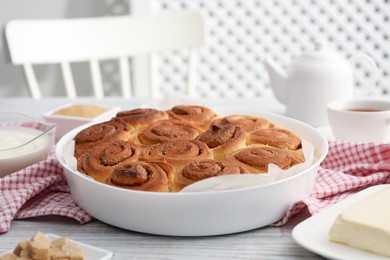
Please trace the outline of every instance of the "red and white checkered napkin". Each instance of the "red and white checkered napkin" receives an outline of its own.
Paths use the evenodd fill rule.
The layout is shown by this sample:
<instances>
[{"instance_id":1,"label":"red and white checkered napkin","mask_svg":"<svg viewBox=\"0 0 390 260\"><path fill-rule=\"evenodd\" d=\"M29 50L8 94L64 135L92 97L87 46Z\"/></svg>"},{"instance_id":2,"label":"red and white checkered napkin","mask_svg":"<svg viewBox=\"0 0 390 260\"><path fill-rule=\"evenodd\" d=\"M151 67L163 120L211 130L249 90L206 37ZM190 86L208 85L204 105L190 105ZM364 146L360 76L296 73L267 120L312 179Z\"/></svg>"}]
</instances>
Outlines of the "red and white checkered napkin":
<instances>
[{"instance_id":1,"label":"red and white checkered napkin","mask_svg":"<svg viewBox=\"0 0 390 260\"><path fill-rule=\"evenodd\" d=\"M309 212L313 215L330 206L370 186L381 184L390 184L390 144L355 143L340 141L331 141L329 144L329 151L327 156L321 164L321 167L317 174L315 186L310 197L301 201L294 203L288 210L283 219L273 225L279 226L284 224L294 215L307 206Z\"/></svg>"},{"instance_id":2,"label":"red and white checkered napkin","mask_svg":"<svg viewBox=\"0 0 390 260\"><path fill-rule=\"evenodd\" d=\"M283 225L294 215L307 206L310 213L315 214L326 208L363 189L373 185L390 183L390 144L352 143L337 141L331 141L329 153L321 165L313 191L310 197L291 206L283 219L273 225ZM46 160L0 179L0 233L8 231L12 220L46 215L58 215L71 217L82 223L90 222L93 218L79 207L72 199L60 165L51 154L48 160Z\"/></svg>"},{"instance_id":3,"label":"red and white checkered napkin","mask_svg":"<svg viewBox=\"0 0 390 260\"><path fill-rule=\"evenodd\" d=\"M13 219L20 219L39 216L52 215L58 215L70 217L75 219L82 223L90 222L93 218L79 207L73 200L70 195L66 180L63 174L63 169L54 157L52 153L47 160L38 163L0 179L0 233L7 232Z\"/></svg>"}]
</instances>

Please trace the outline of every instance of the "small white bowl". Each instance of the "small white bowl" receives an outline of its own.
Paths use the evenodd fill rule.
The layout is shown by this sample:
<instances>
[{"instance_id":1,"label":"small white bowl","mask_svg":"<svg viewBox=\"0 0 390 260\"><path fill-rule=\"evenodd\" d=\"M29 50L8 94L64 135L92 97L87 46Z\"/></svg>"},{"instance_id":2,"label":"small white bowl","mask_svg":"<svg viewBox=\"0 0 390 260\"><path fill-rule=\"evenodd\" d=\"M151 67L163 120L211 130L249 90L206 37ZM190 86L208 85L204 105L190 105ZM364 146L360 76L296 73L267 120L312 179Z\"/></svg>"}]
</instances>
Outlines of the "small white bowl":
<instances>
[{"instance_id":1,"label":"small white bowl","mask_svg":"<svg viewBox=\"0 0 390 260\"><path fill-rule=\"evenodd\" d=\"M71 130L75 128L84 124L93 122L97 123L109 120L116 115L116 114L120 109L120 107L111 107L102 105L86 104L67 104L67 105L57 108L53 110L49 111L42 116L47 122L56 123L56 142L63 136ZM65 108L71 107L76 105L95 106L108 109L106 111L97 116L93 117L87 117L64 115L59 115L53 114L56 112Z\"/></svg>"},{"instance_id":2,"label":"small white bowl","mask_svg":"<svg viewBox=\"0 0 390 260\"><path fill-rule=\"evenodd\" d=\"M0 113L0 178L15 172L46 159L54 141L55 129L55 124L43 122L22 114L14 113Z\"/></svg>"}]
</instances>

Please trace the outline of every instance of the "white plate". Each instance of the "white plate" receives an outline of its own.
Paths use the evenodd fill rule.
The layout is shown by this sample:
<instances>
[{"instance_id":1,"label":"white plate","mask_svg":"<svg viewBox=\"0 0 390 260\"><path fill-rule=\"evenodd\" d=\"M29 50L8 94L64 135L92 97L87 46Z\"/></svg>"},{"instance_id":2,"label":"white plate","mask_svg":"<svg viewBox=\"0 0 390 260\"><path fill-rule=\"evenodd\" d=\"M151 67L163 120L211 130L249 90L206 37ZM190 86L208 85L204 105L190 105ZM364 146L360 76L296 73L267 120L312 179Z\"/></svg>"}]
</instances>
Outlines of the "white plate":
<instances>
[{"instance_id":1,"label":"white plate","mask_svg":"<svg viewBox=\"0 0 390 260\"><path fill-rule=\"evenodd\" d=\"M341 211L350 205L373 193L390 185L378 185L366 189L356 194L351 196L344 200L311 217L297 225L292 231L292 235L294 239L298 244L307 249L324 257L332 259L339 259L364 260L368 259L373 260L390 260L387 257L375 254L345 245L343 244L332 242L328 239L328 233L332 224Z\"/></svg>"},{"instance_id":2,"label":"white plate","mask_svg":"<svg viewBox=\"0 0 390 260\"><path fill-rule=\"evenodd\" d=\"M104 249L93 246L86 244L70 239L69 239L71 242L78 243L83 250L84 252L84 259L87 260L107 260L112 259L113 255L113 253ZM49 234L45 234L45 235L48 239L53 240L59 238L60 238L60 236L53 234L47 233Z\"/></svg>"},{"instance_id":3,"label":"white plate","mask_svg":"<svg viewBox=\"0 0 390 260\"><path fill-rule=\"evenodd\" d=\"M85 260L108 260L112 258L113 254L113 253L104 249L86 244L73 240L70 239L70 241L74 242L79 244L82 248L84 252ZM60 237L60 236L53 234L44 234L51 240L56 239Z\"/></svg>"}]
</instances>

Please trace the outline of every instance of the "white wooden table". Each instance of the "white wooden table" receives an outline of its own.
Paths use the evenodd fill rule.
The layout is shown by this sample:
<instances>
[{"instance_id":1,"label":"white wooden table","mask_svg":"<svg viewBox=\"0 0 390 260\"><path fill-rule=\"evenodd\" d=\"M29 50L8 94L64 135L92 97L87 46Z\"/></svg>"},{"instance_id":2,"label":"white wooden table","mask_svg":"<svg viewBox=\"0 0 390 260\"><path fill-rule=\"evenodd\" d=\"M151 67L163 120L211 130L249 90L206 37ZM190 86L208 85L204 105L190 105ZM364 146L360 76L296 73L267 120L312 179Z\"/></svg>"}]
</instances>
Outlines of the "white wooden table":
<instances>
[{"instance_id":1,"label":"white wooden table","mask_svg":"<svg viewBox=\"0 0 390 260\"><path fill-rule=\"evenodd\" d=\"M20 240L29 238L38 231L56 234L62 236L68 236L73 239L81 242L106 249L114 253L114 259L303 259L323 259L296 244L290 235L294 226L309 216L308 212L301 212L288 222L284 227L267 227L235 234L210 237L172 237L144 234L125 230L111 226L96 220L92 222L82 225L75 220L63 217L49 216L13 221L9 232L0 235L0 254L12 249ZM27 99L6 98L8 99L0 99L0 112L20 112L38 118L44 113L59 106L69 103L69 99L61 98L51 98L38 101ZM253 109L283 114L285 109L274 100L254 99L230 99L204 100L196 100L196 104L243 106ZM96 100L88 98L82 98L72 102L78 103L83 102L114 105L118 105L124 109L137 107L150 104L157 101L136 99L126 100L119 98L110 98L102 100Z\"/></svg>"}]
</instances>

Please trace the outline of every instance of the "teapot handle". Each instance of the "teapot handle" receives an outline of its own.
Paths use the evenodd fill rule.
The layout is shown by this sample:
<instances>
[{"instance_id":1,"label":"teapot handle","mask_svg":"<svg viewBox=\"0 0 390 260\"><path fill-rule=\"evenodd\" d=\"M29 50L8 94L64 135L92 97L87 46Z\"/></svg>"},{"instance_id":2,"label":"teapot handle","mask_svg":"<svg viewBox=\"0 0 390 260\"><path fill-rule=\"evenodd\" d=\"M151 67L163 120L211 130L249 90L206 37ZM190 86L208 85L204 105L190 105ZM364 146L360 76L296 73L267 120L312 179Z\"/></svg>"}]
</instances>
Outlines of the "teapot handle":
<instances>
[{"instance_id":1,"label":"teapot handle","mask_svg":"<svg viewBox=\"0 0 390 260\"><path fill-rule=\"evenodd\" d=\"M375 86L378 79L378 69L376 64L374 60L368 55L364 53L357 53L350 59L350 63L351 62L353 67L356 68L358 62L360 61L364 61L369 66L370 70L370 75L366 84L367 85L363 85L361 90L359 91L359 95L357 96L366 97L371 94L371 93L374 89ZM355 92L356 94L356 89Z\"/></svg>"}]
</instances>

